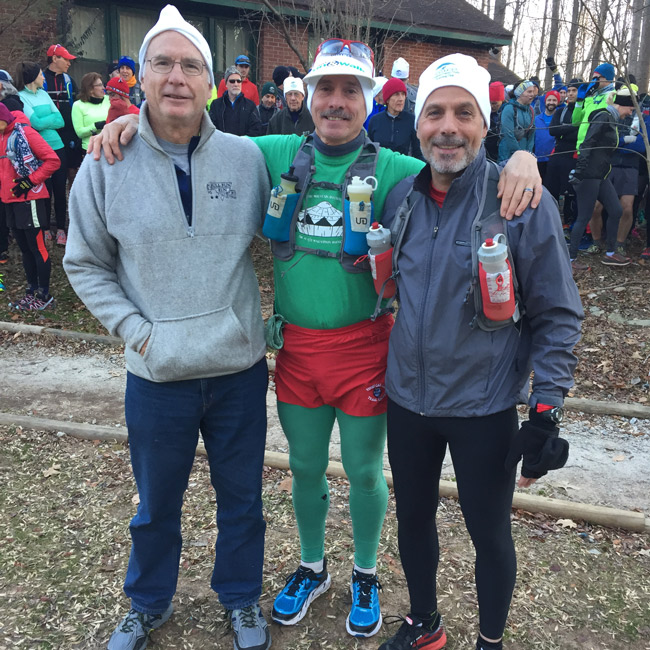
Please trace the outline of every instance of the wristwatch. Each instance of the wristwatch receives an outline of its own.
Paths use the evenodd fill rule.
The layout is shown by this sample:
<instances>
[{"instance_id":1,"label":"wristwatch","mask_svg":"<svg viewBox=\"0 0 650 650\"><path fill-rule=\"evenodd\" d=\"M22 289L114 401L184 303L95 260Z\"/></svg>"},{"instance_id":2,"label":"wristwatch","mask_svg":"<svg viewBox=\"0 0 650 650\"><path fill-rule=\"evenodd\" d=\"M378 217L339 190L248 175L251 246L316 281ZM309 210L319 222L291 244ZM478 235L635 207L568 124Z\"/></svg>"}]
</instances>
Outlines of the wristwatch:
<instances>
[{"instance_id":1,"label":"wristwatch","mask_svg":"<svg viewBox=\"0 0 650 650\"><path fill-rule=\"evenodd\" d=\"M538 416L542 417L555 424L560 425L563 419L564 412L562 407L558 406L553 406L541 404L538 403L535 409Z\"/></svg>"}]
</instances>

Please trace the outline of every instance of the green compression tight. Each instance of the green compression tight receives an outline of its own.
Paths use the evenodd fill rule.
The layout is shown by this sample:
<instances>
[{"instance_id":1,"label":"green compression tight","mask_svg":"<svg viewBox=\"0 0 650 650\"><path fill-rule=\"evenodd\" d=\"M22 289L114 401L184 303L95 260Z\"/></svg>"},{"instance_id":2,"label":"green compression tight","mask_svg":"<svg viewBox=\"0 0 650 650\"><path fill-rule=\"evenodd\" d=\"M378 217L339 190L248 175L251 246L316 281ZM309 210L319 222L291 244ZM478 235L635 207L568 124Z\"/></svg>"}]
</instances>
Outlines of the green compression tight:
<instances>
[{"instance_id":1,"label":"green compression tight","mask_svg":"<svg viewBox=\"0 0 650 650\"><path fill-rule=\"evenodd\" d=\"M350 495L349 502L355 548L355 563L361 568L371 568L375 566L378 545L387 505L388 489L383 473L383 456L386 434L386 415L363 417L350 416L337 409L326 405L314 409L278 402L278 415L289 444L291 469L293 474L292 491L294 509L300 537L302 562L316 562L324 557L325 526L329 503L329 491L325 473L329 459L329 444L334 421L338 420L340 432L342 462L350 483Z\"/></svg>"}]
</instances>

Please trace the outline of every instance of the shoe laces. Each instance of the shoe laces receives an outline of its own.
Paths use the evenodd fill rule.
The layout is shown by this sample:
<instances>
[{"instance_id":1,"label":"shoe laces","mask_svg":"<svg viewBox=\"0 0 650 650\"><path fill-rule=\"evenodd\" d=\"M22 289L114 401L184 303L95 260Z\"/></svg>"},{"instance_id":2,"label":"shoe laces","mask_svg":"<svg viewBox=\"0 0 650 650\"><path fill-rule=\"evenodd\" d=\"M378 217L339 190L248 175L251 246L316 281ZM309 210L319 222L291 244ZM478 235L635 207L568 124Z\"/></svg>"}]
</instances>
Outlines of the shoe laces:
<instances>
[{"instance_id":1,"label":"shoe laces","mask_svg":"<svg viewBox=\"0 0 650 650\"><path fill-rule=\"evenodd\" d=\"M286 582L287 592L288 596L295 596L300 587L308 580L317 580L316 575L312 569L300 565L296 571L288 577Z\"/></svg>"},{"instance_id":2,"label":"shoe laces","mask_svg":"<svg viewBox=\"0 0 650 650\"><path fill-rule=\"evenodd\" d=\"M240 612L239 618L242 628L255 628L258 623L257 607L250 605L239 610Z\"/></svg>"},{"instance_id":3,"label":"shoe laces","mask_svg":"<svg viewBox=\"0 0 650 650\"><path fill-rule=\"evenodd\" d=\"M130 633L139 626L146 630L149 627L146 623L144 614L133 609L131 609L125 618L124 618L120 627L120 631L124 633Z\"/></svg>"},{"instance_id":4,"label":"shoe laces","mask_svg":"<svg viewBox=\"0 0 650 650\"><path fill-rule=\"evenodd\" d=\"M353 583L358 587L358 596L359 606L363 608L370 608L372 602L373 588L378 590L382 588L376 576L376 575L365 574L355 571L353 575Z\"/></svg>"}]
</instances>

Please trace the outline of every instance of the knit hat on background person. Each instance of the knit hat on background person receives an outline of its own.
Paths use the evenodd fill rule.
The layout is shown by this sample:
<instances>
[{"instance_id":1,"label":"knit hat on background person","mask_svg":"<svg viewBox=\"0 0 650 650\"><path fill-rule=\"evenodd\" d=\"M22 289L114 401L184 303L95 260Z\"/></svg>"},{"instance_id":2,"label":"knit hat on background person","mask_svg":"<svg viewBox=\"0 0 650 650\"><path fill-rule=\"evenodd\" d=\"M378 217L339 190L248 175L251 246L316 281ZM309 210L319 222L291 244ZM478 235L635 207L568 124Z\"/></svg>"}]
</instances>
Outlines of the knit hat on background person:
<instances>
[{"instance_id":1,"label":"knit hat on background person","mask_svg":"<svg viewBox=\"0 0 650 650\"><path fill-rule=\"evenodd\" d=\"M128 98L129 96L129 88L127 83L118 77L112 77L107 83L105 88L107 93L111 92L121 96Z\"/></svg>"},{"instance_id":2,"label":"knit hat on background person","mask_svg":"<svg viewBox=\"0 0 650 650\"><path fill-rule=\"evenodd\" d=\"M561 103L561 98L560 93L554 90L549 90L545 95L544 102L548 96L553 96L557 99L558 103Z\"/></svg>"},{"instance_id":3,"label":"knit hat on background person","mask_svg":"<svg viewBox=\"0 0 650 650\"><path fill-rule=\"evenodd\" d=\"M119 67L117 62L112 62L107 65L107 75L110 79L112 77L111 76L114 72L119 71Z\"/></svg>"},{"instance_id":4,"label":"knit hat on background person","mask_svg":"<svg viewBox=\"0 0 650 650\"><path fill-rule=\"evenodd\" d=\"M473 57L457 53L439 59L431 64L420 76L414 111L416 128L421 111L428 97L437 89L450 86L458 86L473 95L485 121L485 125L489 127L491 110L489 94L490 75L486 68L481 67Z\"/></svg>"},{"instance_id":5,"label":"knit hat on background person","mask_svg":"<svg viewBox=\"0 0 650 650\"><path fill-rule=\"evenodd\" d=\"M489 98L490 102L494 102L499 101L503 102L505 98L505 91L503 83L498 81L496 81L489 84Z\"/></svg>"},{"instance_id":6,"label":"knit hat on background person","mask_svg":"<svg viewBox=\"0 0 650 650\"><path fill-rule=\"evenodd\" d=\"M0 69L0 82L8 82L13 84L13 79L9 73L6 70Z\"/></svg>"},{"instance_id":7,"label":"knit hat on background person","mask_svg":"<svg viewBox=\"0 0 650 650\"><path fill-rule=\"evenodd\" d=\"M614 81L615 75L615 69L613 65L609 63L602 63L595 68L592 77L597 74L603 77L608 81Z\"/></svg>"},{"instance_id":8,"label":"knit hat on background person","mask_svg":"<svg viewBox=\"0 0 650 650\"><path fill-rule=\"evenodd\" d=\"M572 78L567 84L567 89L570 88L579 88L579 86L583 83L584 83L582 79L578 78Z\"/></svg>"},{"instance_id":9,"label":"knit hat on background person","mask_svg":"<svg viewBox=\"0 0 650 650\"><path fill-rule=\"evenodd\" d=\"M226 84L230 75L236 74L240 76L241 78L241 74L237 68L236 65L231 65L225 70L223 79Z\"/></svg>"},{"instance_id":10,"label":"knit hat on background person","mask_svg":"<svg viewBox=\"0 0 650 650\"><path fill-rule=\"evenodd\" d=\"M161 11L158 21L149 31L145 36L139 52L139 64L140 68L139 77L141 81L144 76L147 50L150 43L153 38L163 32L168 31L175 31L186 37L199 51L207 68L209 75L210 85L214 87L214 76L212 64L212 56L208 43L198 29L186 21L184 19L176 7L172 5L166 5Z\"/></svg>"},{"instance_id":11,"label":"knit hat on background person","mask_svg":"<svg viewBox=\"0 0 650 650\"><path fill-rule=\"evenodd\" d=\"M278 95L278 89L276 85L272 82L266 82L262 87L260 97L263 97L268 94L272 94L277 97Z\"/></svg>"},{"instance_id":12,"label":"knit hat on background person","mask_svg":"<svg viewBox=\"0 0 650 650\"><path fill-rule=\"evenodd\" d=\"M409 78L410 67L408 62L404 58L400 57L394 61L392 68L391 77L398 78L403 80Z\"/></svg>"},{"instance_id":13,"label":"knit hat on background person","mask_svg":"<svg viewBox=\"0 0 650 650\"><path fill-rule=\"evenodd\" d=\"M514 84L510 84L506 86L505 87L504 89L506 97L510 98L513 96L514 88Z\"/></svg>"},{"instance_id":14,"label":"knit hat on background person","mask_svg":"<svg viewBox=\"0 0 650 650\"><path fill-rule=\"evenodd\" d=\"M128 67L132 70L133 74L135 74L135 61L129 57L127 56L122 56L119 60L117 65L118 69L123 66L127 66Z\"/></svg>"},{"instance_id":15,"label":"knit hat on background person","mask_svg":"<svg viewBox=\"0 0 650 650\"><path fill-rule=\"evenodd\" d=\"M4 104L0 102L0 120L5 122L10 125L16 118L11 112Z\"/></svg>"},{"instance_id":16,"label":"knit hat on background person","mask_svg":"<svg viewBox=\"0 0 650 650\"><path fill-rule=\"evenodd\" d=\"M374 67L373 62L368 58L352 55L349 50L344 49L340 52L334 55L318 53L309 72L303 79L308 88L307 103L308 109L311 113L311 104L315 89L321 78L325 76L339 76L343 75L356 77L360 84L363 92L366 106L366 117L370 115L373 109Z\"/></svg>"},{"instance_id":17,"label":"knit hat on background person","mask_svg":"<svg viewBox=\"0 0 650 650\"><path fill-rule=\"evenodd\" d=\"M300 73L298 69L296 67L292 66L287 66L287 68L293 77L298 78L304 78L305 75Z\"/></svg>"},{"instance_id":18,"label":"knit hat on background person","mask_svg":"<svg viewBox=\"0 0 650 650\"><path fill-rule=\"evenodd\" d=\"M384 85L387 83L388 79L382 76L378 76L373 79L374 83L373 90L373 97L375 97L379 92L383 90Z\"/></svg>"},{"instance_id":19,"label":"knit hat on background person","mask_svg":"<svg viewBox=\"0 0 650 650\"><path fill-rule=\"evenodd\" d=\"M515 87L513 93L515 98L520 97L523 92L529 88L535 85L532 81L524 80Z\"/></svg>"},{"instance_id":20,"label":"knit hat on background person","mask_svg":"<svg viewBox=\"0 0 650 650\"><path fill-rule=\"evenodd\" d=\"M251 64L250 58L246 55L242 54L238 56L237 56L235 60L235 65L246 65L250 66Z\"/></svg>"},{"instance_id":21,"label":"knit hat on background person","mask_svg":"<svg viewBox=\"0 0 650 650\"><path fill-rule=\"evenodd\" d=\"M384 84L383 89L383 98L385 103L387 103L390 97L396 93L401 92L406 93L407 91L406 85L404 83L400 78L393 77Z\"/></svg>"},{"instance_id":22,"label":"knit hat on background person","mask_svg":"<svg viewBox=\"0 0 650 650\"><path fill-rule=\"evenodd\" d=\"M536 76L532 76L531 75L530 80L534 86L535 85L538 89L541 89L540 81L538 77Z\"/></svg>"},{"instance_id":23,"label":"knit hat on background person","mask_svg":"<svg viewBox=\"0 0 650 650\"><path fill-rule=\"evenodd\" d=\"M23 62L18 65L22 67L22 73L23 83L27 85L35 81L41 71L41 67L37 63L29 62Z\"/></svg>"},{"instance_id":24,"label":"knit hat on background person","mask_svg":"<svg viewBox=\"0 0 650 650\"><path fill-rule=\"evenodd\" d=\"M286 77L283 88L285 95L291 91L296 91L301 93L304 97L305 93L304 85L302 79L298 78L290 77Z\"/></svg>"},{"instance_id":25,"label":"knit hat on background person","mask_svg":"<svg viewBox=\"0 0 650 650\"><path fill-rule=\"evenodd\" d=\"M55 56L60 56L68 60L73 60L77 58L77 57L71 54L66 48L59 44L54 44L49 47L46 54L49 57Z\"/></svg>"},{"instance_id":26,"label":"knit hat on background person","mask_svg":"<svg viewBox=\"0 0 650 650\"><path fill-rule=\"evenodd\" d=\"M629 107L634 106L632 96L628 87L623 87L616 91L613 103L621 106L625 106Z\"/></svg>"},{"instance_id":27,"label":"knit hat on background person","mask_svg":"<svg viewBox=\"0 0 650 650\"><path fill-rule=\"evenodd\" d=\"M272 76L273 80L277 86L282 86L286 78L290 76L290 72L288 68L280 65L276 67L273 71Z\"/></svg>"}]
</instances>

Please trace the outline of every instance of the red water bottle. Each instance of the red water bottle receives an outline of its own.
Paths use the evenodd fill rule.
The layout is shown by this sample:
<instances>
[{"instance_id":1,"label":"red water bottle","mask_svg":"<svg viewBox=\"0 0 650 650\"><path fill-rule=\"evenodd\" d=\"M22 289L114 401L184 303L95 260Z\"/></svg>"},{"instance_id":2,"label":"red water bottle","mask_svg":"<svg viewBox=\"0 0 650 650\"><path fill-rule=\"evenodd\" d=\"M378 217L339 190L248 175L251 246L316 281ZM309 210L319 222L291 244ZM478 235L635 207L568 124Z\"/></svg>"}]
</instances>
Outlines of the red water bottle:
<instances>
[{"instance_id":1,"label":"red water bottle","mask_svg":"<svg viewBox=\"0 0 650 650\"><path fill-rule=\"evenodd\" d=\"M392 259L393 247L391 244L391 233L389 229L384 227L379 223L373 221L366 235L366 239L369 250L368 254L375 288L378 294L384 287L383 298L391 298L395 293L396 289L394 280L390 279L392 274Z\"/></svg>"},{"instance_id":2,"label":"red water bottle","mask_svg":"<svg viewBox=\"0 0 650 650\"><path fill-rule=\"evenodd\" d=\"M504 235L499 234L494 238L488 238L480 247L478 253L480 286L484 316L490 320L495 321L503 321L513 317L515 310L515 301L511 267L508 258L508 253Z\"/></svg>"}]
</instances>

